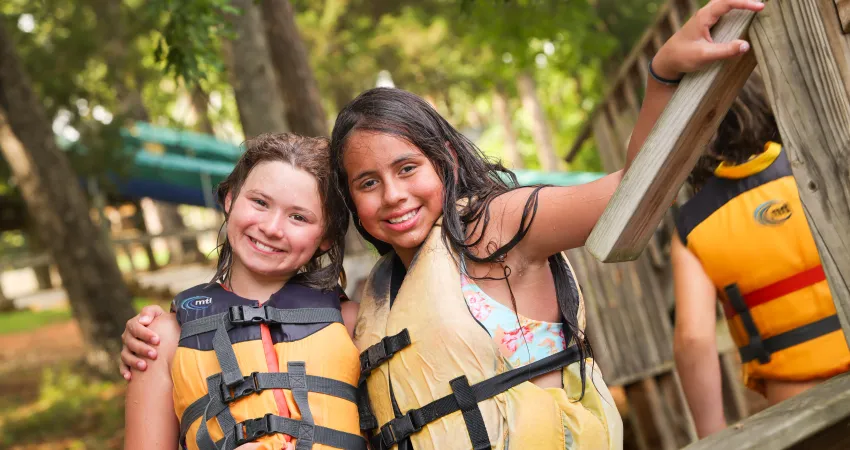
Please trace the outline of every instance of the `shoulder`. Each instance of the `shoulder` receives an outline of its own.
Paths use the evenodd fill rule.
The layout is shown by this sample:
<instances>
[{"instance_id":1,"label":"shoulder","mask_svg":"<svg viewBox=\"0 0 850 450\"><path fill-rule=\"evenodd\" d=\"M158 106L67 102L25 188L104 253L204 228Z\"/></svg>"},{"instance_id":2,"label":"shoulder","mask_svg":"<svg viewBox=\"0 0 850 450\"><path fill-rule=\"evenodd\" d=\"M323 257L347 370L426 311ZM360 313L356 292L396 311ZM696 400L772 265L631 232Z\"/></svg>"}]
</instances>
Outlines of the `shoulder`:
<instances>
[{"instance_id":1,"label":"shoulder","mask_svg":"<svg viewBox=\"0 0 850 450\"><path fill-rule=\"evenodd\" d=\"M161 354L169 360L176 350L178 346L180 338L180 326L174 314L162 314L155 318L149 326L150 330L157 334L160 339L160 343L158 347Z\"/></svg>"},{"instance_id":2,"label":"shoulder","mask_svg":"<svg viewBox=\"0 0 850 450\"><path fill-rule=\"evenodd\" d=\"M354 336L354 330L358 315L360 306L357 302L345 299L347 300L341 303L341 311L343 318L344 324L348 331L350 336Z\"/></svg>"}]
</instances>

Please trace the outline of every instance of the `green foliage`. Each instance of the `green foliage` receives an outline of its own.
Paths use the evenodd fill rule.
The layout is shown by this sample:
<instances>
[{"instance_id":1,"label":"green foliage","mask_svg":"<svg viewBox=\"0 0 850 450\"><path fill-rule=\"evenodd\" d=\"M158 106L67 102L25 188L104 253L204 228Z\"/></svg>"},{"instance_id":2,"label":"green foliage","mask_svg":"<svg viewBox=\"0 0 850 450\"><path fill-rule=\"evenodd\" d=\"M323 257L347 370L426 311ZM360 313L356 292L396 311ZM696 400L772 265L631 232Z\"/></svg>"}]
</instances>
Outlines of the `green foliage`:
<instances>
[{"instance_id":1,"label":"green foliage","mask_svg":"<svg viewBox=\"0 0 850 450\"><path fill-rule=\"evenodd\" d=\"M147 3L147 13L155 17L164 11L166 19L153 54L157 63L164 63L164 71L192 82L201 79L210 71L220 72L224 69L219 54L219 44L222 38L227 39L233 36L232 29L224 18L225 14L241 14L241 10L232 6L230 0L152 0Z\"/></svg>"}]
</instances>

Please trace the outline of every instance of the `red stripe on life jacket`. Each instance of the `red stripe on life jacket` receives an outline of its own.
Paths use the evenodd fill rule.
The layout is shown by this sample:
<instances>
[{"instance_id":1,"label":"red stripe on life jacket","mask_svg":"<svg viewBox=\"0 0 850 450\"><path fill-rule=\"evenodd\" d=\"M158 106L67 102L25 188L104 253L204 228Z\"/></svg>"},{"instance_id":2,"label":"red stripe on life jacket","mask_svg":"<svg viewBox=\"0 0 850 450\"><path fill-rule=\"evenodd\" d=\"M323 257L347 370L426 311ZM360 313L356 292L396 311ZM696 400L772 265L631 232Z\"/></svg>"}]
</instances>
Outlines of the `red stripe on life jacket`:
<instances>
[{"instance_id":1,"label":"red stripe on life jacket","mask_svg":"<svg viewBox=\"0 0 850 450\"><path fill-rule=\"evenodd\" d=\"M815 267L743 295L745 304L751 309L757 306L813 285L826 279L822 266L819 265ZM727 318L730 318L737 314L727 303L724 308Z\"/></svg>"}]
</instances>

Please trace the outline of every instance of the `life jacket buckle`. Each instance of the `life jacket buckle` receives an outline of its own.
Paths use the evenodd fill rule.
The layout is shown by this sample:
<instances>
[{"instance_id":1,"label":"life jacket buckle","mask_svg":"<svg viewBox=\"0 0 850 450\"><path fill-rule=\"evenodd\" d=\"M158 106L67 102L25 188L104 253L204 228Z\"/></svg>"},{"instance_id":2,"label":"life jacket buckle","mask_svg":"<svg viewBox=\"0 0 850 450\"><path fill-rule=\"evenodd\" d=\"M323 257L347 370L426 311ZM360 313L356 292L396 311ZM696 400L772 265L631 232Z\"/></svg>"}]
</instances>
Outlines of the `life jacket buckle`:
<instances>
[{"instance_id":1,"label":"life jacket buckle","mask_svg":"<svg viewBox=\"0 0 850 450\"><path fill-rule=\"evenodd\" d=\"M252 419L247 420L241 423L237 423L235 427L236 447L246 443L254 441L266 435L272 434L271 428L272 430L271 418L273 415L269 413L260 418Z\"/></svg>"},{"instance_id":2,"label":"life jacket buckle","mask_svg":"<svg viewBox=\"0 0 850 450\"><path fill-rule=\"evenodd\" d=\"M400 441L421 430L426 423L418 410L412 410L400 417L394 419L381 427L381 438L383 443L387 448L391 447Z\"/></svg>"},{"instance_id":3,"label":"life jacket buckle","mask_svg":"<svg viewBox=\"0 0 850 450\"><path fill-rule=\"evenodd\" d=\"M229 319L232 324L239 325L270 322L267 306L255 307L244 305L237 305L229 307Z\"/></svg>"},{"instance_id":4,"label":"life jacket buckle","mask_svg":"<svg viewBox=\"0 0 850 450\"><path fill-rule=\"evenodd\" d=\"M226 385L222 380L221 387L221 396L223 401L228 404L234 401L260 391L259 383L257 378L258 372L254 372L247 376L243 377L242 381L238 382L231 386Z\"/></svg>"}]
</instances>

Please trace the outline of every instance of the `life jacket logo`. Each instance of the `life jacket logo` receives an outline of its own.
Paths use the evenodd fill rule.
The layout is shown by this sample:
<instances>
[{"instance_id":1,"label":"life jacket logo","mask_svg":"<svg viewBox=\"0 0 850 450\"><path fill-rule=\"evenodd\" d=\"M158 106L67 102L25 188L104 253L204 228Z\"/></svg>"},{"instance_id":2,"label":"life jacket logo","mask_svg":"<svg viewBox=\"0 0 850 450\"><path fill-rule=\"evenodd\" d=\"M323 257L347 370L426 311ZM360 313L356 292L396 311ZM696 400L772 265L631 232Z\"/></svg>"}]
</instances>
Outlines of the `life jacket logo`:
<instances>
[{"instance_id":1,"label":"life jacket logo","mask_svg":"<svg viewBox=\"0 0 850 450\"><path fill-rule=\"evenodd\" d=\"M755 210L754 217L761 225L778 225L788 220L792 216L792 212L787 202L776 200L771 200L762 204Z\"/></svg>"},{"instance_id":2,"label":"life jacket logo","mask_svg":"<svg viewBox=\"0 0 850 450\"><path fill-rule=\"evenodd\" d=\"M205 296L195 296L183 300L181 303L181 308L189 310L202 310L212 305L212 298Z\"/></svg>"}]
</instances>

